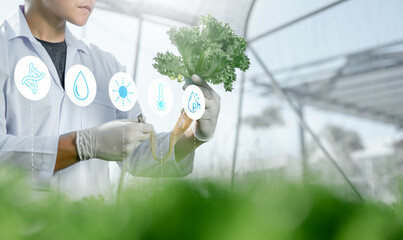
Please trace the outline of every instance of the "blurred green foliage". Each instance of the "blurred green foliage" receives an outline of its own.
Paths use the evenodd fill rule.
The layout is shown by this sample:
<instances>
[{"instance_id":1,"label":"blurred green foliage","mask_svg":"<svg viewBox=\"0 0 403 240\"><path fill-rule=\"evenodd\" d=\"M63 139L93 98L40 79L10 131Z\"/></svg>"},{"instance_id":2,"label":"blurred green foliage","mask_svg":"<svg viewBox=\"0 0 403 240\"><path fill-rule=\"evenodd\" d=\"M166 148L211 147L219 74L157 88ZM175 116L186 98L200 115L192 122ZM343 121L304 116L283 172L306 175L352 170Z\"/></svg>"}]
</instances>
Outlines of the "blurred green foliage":
<instances>
[{"instance_id":1,"label":"blurred green foliage","mask_svg":"<svg viewBox=\"0 0 403 240\"><path fill-rule=\"evenodd\" d=\"M182 239L205 240L218 239L222 240L267 239L353 239L403 239L403 207L400 203L390 206L373 202L361 202L341 197L336 189L327 189L322 186L279 182L275 183L247 177L239 181L239 188L233 191L218 182L184 180L166 181L157 185L143 186L139 189L127 189L119 206L106 202L101 198L89 198L78 201L72 201L59 194L49 193L41 197L35 197L20 176L0 168L0 239L61 239Z\"/></svg>"}]
</instances>

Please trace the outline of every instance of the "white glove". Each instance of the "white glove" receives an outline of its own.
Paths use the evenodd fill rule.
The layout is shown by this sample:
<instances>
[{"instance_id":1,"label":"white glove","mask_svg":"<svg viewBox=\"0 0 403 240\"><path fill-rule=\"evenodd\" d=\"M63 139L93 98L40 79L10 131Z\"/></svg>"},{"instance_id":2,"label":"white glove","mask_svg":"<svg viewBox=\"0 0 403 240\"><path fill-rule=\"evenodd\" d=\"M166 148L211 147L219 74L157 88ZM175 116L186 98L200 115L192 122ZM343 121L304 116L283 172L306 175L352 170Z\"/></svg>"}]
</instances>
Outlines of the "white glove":
<instances>
[{"instance_id":1,"label":"white glove","mask_svg":"<svg viewBox=\"0 0 403 240\"><path fill-rule=\"evenodd\" d=\"M120 161L129 156L134 149L139 146L142 142L150 137L150 133L153 129L152 125L131 120L115 120L117 121L112 121L99 126L88 129L81 130L76 132L76 142L78 153L80 160L87 160L93 158L97 158L109 161Z\"/></svg>"},{"instance_id":2,"label":"white glove","mask_svg":"<svg viewBox=\"0 0 403 240\"><path fill-rule=\"evenodd\" d=\"M205 111L203 115L200 119L196 121L192 127L194 136L200 141L209 141L214 135L220 110L220 96L202 79L196 75L192 75L192 80L193 84L198 86L201 90L205 98ZM187 89L188 84L186 84L183 89Z\"/></svg>"}]
</instances>

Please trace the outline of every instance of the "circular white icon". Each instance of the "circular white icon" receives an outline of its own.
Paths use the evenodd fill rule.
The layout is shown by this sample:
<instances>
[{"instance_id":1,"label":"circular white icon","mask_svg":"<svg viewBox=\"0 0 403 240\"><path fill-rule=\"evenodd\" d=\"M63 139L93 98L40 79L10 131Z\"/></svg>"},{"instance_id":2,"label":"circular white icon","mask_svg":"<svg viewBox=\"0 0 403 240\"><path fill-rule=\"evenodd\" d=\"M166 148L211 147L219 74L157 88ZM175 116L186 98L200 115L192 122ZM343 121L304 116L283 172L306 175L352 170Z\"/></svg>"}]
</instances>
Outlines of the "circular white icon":
<instances>
[{"instance_id":1,"label":"circular white icon","mask_svg":"<svg viewBox=\"0 0 403 240\"><path fill-rule=\"evenodd\" d=\"M150 107L153 111L155 113L162 116L167 114L171 111L173 103L173 95L171 90L170 87L166 81L159 79L155 79L150 85L148 89L148 102Z\"/></svg>"},{"instance_id":2,"label":"circular white icon","mask_svg":"<svg viewBox=\"0 0 403 240\"><path fill-rule=\"evenodd\" d=\"M49 72L44 62L38 58L33 56L26 56L19 60L15 68L14 74L14 78L17 88L22 95L26 98L30 100L35 101L40 100L46 96L49 91L51 82L51 77Z\"/></svg>"},{"instance_id":3,"label":"circular white icon","mask_svg":"<svg viewBox=\"0 0 403 240\"><path fill-rule=\"evenodd\" d=\"M119 72L119 73L114 74L109 83L109 93L110 99L114 106L121 111L130 111L134 106L136 102L137 98L137 89L133 80L128 74L123 72Z\"/></svg>"},{"instance_id":4,"label":"circular white icon","mask_svg":"<svg viewBox=\"0 0 403 240\"><path fill-rule=\"evenodd\" d=\"M183 95L183 107L188 117L194 120L198 120L199 119L203 116L205 109L205 99L203 94L199 87L198 87L194 85L189 85L186 89Z\"/></svg>"},{"instance_id":5,"label":"circular white icon","mask_svg":"<svg viewBox=\"0 0 403 240\"><path fill-rule=\"evenodd\" d=\"M91 70L86 67L82 65L73 65L68 71L66 75L65 82L65 90L69 98L72 102L78 106L84 107L90 105L95 98L97 90L97 86L95 78Z\"/></svg>"}]
</instances>

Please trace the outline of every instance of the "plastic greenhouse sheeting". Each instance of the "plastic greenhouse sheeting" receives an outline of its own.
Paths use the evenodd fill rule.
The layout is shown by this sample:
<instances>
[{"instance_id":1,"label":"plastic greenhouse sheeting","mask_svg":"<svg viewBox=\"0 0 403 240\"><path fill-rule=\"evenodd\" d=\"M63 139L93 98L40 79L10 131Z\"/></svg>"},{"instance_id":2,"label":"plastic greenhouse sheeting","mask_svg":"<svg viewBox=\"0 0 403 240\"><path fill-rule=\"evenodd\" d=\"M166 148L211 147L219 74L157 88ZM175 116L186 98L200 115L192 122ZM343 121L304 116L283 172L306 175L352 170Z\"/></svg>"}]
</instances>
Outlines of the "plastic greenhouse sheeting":
<instances>
[{"instance_id":1,"label":"plastic greenhouse sheeting","mask_svg":"<svg viewBox=\"0 0 403 240\"><path fill-rule=\"evenodd\" d=\"M198 17L202 15L211 14L221 21L230 23L233 28L240 34L243 34L243 32L246 21L247 14L252 2L252 0L200 0L177 0L173 1L159 0L100 0L97 7L136 16L141 16L144 18L162 17L184 23L190 25L194 25L197 21Z\"/></svg>"}]
</instances>

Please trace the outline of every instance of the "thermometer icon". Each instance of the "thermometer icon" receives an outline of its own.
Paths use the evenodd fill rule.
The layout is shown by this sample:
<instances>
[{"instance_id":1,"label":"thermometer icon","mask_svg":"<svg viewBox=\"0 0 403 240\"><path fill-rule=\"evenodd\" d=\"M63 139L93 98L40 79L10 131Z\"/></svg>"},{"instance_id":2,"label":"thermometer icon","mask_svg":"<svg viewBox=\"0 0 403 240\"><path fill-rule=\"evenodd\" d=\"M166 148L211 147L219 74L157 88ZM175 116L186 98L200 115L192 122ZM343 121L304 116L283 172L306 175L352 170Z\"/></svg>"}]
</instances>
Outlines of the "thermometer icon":
<instances>
[{"instance_id":1,"label":"thermometer icon","mask_svg":"<svg viewBox=\"0 0 403 240\"><path fill-rule=\"evenodd\" d=\"M165 108L165 102L163 98L163 85L161 84L159 84L159 97L157 101L157 106L158 110L163 111Z\"/></svg>"}]
</instances>

